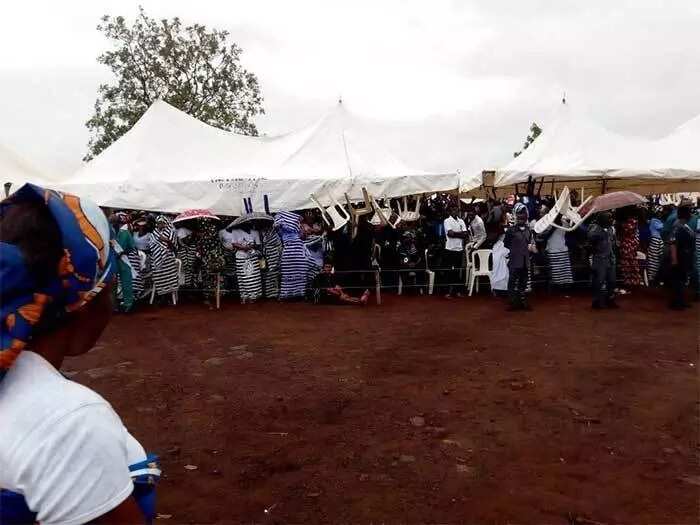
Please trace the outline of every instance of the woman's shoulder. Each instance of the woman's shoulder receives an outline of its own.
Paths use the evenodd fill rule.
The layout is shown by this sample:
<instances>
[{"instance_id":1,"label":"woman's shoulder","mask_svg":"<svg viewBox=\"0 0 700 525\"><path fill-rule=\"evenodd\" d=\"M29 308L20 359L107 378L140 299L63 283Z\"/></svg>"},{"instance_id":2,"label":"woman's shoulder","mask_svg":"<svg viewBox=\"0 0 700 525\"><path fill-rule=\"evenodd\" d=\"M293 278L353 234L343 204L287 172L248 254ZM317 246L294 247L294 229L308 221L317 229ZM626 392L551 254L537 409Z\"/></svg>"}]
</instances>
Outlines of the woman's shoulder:
<instances>
[{"instance_id":1,"label":"woman's shoulder","mask_svg":"<svg viewBox=\"0 0 700 525\"><path fill-rule=\"evenodd\" d=\"M4 379L0 391L0 410L3 420L3 428L9 432L3 432L3 437L9 437L10 434L21 439L58 421L69 414L86 407L103 407L111 410L111 405L96 392L64 377L42 358L31 352L23 352L13 367Z\"/></svg>"}]
</instances>

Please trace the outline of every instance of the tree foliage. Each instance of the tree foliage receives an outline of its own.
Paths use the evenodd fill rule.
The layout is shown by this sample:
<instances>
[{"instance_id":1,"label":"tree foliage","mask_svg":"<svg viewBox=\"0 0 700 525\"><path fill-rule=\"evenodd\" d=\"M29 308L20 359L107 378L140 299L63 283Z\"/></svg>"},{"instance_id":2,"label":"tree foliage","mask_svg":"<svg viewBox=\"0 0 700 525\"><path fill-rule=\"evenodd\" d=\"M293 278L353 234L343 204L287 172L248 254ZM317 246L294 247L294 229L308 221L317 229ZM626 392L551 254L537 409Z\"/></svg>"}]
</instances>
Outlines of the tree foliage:
<instances>
[{"instance_id":1,"label":"tree foliage","mask_svg":"<svg viewBox=\"0 0 700 525\"><path fill-rule=\"evenodd\" d=\"M123 16L104 16L97 28L115 47L97 57L98 62L110 68L116 78L115 83L99 85L94 115L85 123L92 135L88 147L87 160L98 154L130 129L154 101L161 99L202 121L215 127L249 135L257 135L257 129L252 118L264 112L257 76L242 67L240 61L242 50L234 43L228 43L229 33L198 24L184 26L179 18L157 20L149 17L140 6L138 18L130 25Z\"/></svg>"},{"instance_id":2,"label":"tree foliage","mask_svg":"<svg viewBox=\"0 0 700 525\"><path fill-rule=\"evenodd\" d=\"M527 136L523 146L523 150L526 150L542 132L542 130L535 121L530 125L530 134ZM522 152L522 151L514 152L513 155L514 157L518 157Z\"/></svg>"}]
</instances>

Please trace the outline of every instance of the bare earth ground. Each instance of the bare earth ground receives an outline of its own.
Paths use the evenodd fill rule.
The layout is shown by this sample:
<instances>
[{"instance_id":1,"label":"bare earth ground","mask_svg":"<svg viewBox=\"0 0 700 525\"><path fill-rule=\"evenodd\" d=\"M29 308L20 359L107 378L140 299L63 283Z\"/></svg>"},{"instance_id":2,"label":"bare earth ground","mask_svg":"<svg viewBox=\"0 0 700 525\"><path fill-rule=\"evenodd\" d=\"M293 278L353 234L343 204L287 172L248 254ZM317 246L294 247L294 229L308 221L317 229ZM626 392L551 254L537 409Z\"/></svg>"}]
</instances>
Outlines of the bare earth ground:
<instances>
[{"instance_id":1,"label":"bare earth ground","mask_svg":"<svg viewBox=\"0 0 700 525\"><path fill-rule=\"evenodd\" d=\"M456 300L385 296L385 305L362 308L269 303L245 307L227 302L218 312L196 303L145 309L134 315L115 317L96 351L65 363L74 379L95 389L111 401L131 432L151 451L161 454L165 476L159 488L159 523L255 522L260 523L596 523L698 523L700 499L698 357L699 306L680 315L666 310L662 296L637 294L623 299L621 311L591 312L587 295L535 297L535 312L509 314L501 301L487 296Z\"/></svg>"}]
</instances>

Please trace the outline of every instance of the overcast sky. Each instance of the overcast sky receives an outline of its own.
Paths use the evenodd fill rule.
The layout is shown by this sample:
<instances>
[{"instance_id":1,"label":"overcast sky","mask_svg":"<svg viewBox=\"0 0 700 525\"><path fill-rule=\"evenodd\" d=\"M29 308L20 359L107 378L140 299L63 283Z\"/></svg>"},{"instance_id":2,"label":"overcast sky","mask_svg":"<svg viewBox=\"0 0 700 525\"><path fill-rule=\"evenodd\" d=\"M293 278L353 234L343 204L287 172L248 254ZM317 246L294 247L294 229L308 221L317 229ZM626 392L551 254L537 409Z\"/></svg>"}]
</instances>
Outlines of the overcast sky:
<instances>
[{"instance_id":1,"label":"overcast sky","mask_svg":"<svg viewBox=\"0 0 700 525\"><path fill-rule=\"evenodd\" d=\"M314 121L341 96L351 111L387 123L388 143L408 164L419 168L473 171L507 162L522 143L532 120L545 124L565 91L569 102L585 109L596 120L615 132L658 138L700 112L700 0L534 0L312 1L116 0L4 1L0 21L0 140L46 170L68 174L78 168L89 138L83 123L90 117L99 82L109 80L109 73L95 59L108 45L95 27L104 13L134 18L140 3L152 17L180 16L186 24L197 22L231 31L231 38L244 49L243 64L260 77L267 115L257 120L262 132L283 132Z\"/></svg>"}]
</instances>

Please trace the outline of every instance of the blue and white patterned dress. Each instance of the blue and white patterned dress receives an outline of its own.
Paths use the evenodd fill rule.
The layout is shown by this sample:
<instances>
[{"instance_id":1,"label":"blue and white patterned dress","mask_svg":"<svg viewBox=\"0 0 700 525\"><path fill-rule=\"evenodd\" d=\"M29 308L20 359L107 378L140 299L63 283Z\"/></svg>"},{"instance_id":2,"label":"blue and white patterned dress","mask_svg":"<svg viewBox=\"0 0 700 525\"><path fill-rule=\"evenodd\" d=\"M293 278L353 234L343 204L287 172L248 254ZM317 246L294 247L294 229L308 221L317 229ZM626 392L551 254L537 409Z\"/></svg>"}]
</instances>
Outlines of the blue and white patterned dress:
<instances>
[{"instance_id":1,"label":"blue and white patterned dress","mask_svg":"<svg viewBox=\"0 0 700 525\"><path fill-rule=\"evenodd\" d=\"M302 239L301 216L291 212L281 211L275 217L275 225L278 231L283 245L281 263L281 269L282 277L281 282L280 299L302 298L306 295L307 282L310 260L309 252Z\"/></svg>"}]
</instances>

